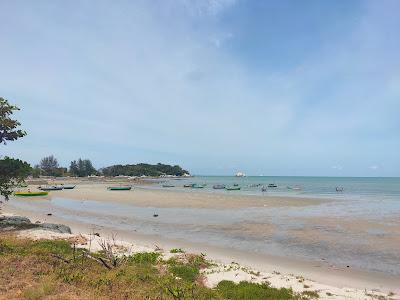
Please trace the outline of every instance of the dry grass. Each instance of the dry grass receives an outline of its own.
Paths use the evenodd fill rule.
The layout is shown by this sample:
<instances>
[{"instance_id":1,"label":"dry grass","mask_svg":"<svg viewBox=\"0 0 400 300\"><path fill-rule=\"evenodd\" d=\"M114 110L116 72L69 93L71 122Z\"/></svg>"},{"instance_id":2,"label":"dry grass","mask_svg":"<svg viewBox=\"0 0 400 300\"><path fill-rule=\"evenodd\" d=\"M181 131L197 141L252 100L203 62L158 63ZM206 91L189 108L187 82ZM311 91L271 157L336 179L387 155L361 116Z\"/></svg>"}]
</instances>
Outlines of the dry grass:
<instances>
[{"instance_id":1,"label":"dry grass","mask_svg":"<svg viewBox=\"0 0 400 300\"><path fill-rule=\"evenodd\" d=\"M291 290L283 289L275 289L269 286L250 283L235 284L226 282L225 286L231 286L235 289L233 294L222 285L214 289L206 288L203 283L202 269L206 268L209 264L203 255L181 254L177 257L166 261L162 260L159 253L138 253L128 257L120 258L113 251L112 245L104 243L103 251L94 254L82 249L75 249L68 241L58 240L42 240L34 241L26 239L18 239L10 233L6 234L0 232L0 299L142 299L235 299L244 299L275 299L278 294L280 299L299 299L299 295L294 295ZM103 259L109 267L102 263Z\"/></svg>"}]
</instances>

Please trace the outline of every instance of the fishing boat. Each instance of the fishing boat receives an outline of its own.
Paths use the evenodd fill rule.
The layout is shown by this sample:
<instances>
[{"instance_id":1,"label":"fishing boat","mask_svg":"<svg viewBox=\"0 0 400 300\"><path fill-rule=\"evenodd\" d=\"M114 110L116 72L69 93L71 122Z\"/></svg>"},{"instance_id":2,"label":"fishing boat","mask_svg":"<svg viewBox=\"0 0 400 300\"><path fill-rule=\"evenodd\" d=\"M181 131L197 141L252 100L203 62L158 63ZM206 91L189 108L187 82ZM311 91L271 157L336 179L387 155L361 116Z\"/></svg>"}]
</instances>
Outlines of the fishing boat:
<instances>
[{"instance_id":1,"label":"fishing boat","mask_svg":"<svg viewBox=\"0 0 400 300\"><path fill-rule=\"evenodd\" d=\"M32 192L29 191L25 192L15 192L14 195L17 196L25 197L36 196L47 196L48 194L48 192L41 191L39 192Z\"/></svg>"},{"instance_id":2,"label":"fishing boat","mask_svg":"<svg viewBox=\"0 0 400 300\"><path fill-rule=\"evenodd\" d=\"M192 188L195 188L200 189L198 188L203 188L207 185L205 184L193 184Z\"/></svg>"},{"instance_id":3,"label":"fishing boat","mask_svg":"<svg viewBox=\"0 0 400 300\"><path fill-rule=\"evenodd\" d=\"M37 188L43 191L54 191L63 190L63 187L61 186L46 186L44 187L40 186Z\"/></svg>"},{"instance_id":4,"label":"fishing boat","mask_svg":"<svg viewBox=\"0 0 400 300\"><path fill-rule=\"evenodd\" d=\"M130 186L112 186L107 188L109 189L107 190L114 191L123 191L130 190L133 188Z\"/></svg>"},{"instance_id":5,"label":"fishing boat","mask_svg":"<svg viewBox=\"0 0 400 300\"><path fill-rule=\"evenodd\" d=\"M229 191L234 191L239 190L242 188L238 186L229 186L224 188Z\"/></svg>"},{"instance_id":6,"label":"fishing boat","mask_svg":"<svg viewBox=\"0 0 400 300\"><path fill-rule=\"evenodd\" d=\"M225 185L221 184L215 184L217 185L213 185L213 189L224 189L227 187Z\"/></svg>"},{"instance_id":7,"label":"fishing boat","mask_svg":"<svg viewBox=\"0 0 400 300\"><path fill-rule=\"evenodd\" d=\"M176 187L174 185L170 184L164 184L161 186L165 188L169 188Z\"/></svg>"},{"instance_id":8,"label":"fishing boat","mask_svg":"<svg viewBox=\"0 0 400 300\"><path fill-rule=\"evenodd\" d=\"M344 190L344 188L342 187L336 187L336 192L343 192Z\"/></svg>"},{"instance_id":9,"label":"fishing boat","mask_svg":"<svg viewBox=\"0 0 400 300\"><path fill-rule=\"evenodd\" d=\"M73 189L77 186L74 185L63 185L63 189Z\"/></svg>"},{"instance_id":10,"label":"fishing boat","mask_svg":"<svg viewBox=\"0 0 400 300\"><path fill-rule=\"evenodd\" d=\"M293 187L289 186L287 186L287 189L292 190L302 190L302 187L301 186L297 186L297 185Z\"/></svg>"},{"instance_id":11,"label":"fishing boat","mask_svg":"<svg viewBox=\"0 0 400 300\"><path fill-rule=\"evenodd\" d=\"M194 184L184 184L184 186L182 187L188 188L192 188Z\"/></svg>"},{"instance_id":12,"label":"fishing boat","mask_svg":"<svg viewBox=\"0 0 400 300\"><path fill-rule=\"evenodd\" d=\"M271 188L277 188L277 185L274 183L270 184L268 184L268 187Z\"/></svg>"}]
</instances>

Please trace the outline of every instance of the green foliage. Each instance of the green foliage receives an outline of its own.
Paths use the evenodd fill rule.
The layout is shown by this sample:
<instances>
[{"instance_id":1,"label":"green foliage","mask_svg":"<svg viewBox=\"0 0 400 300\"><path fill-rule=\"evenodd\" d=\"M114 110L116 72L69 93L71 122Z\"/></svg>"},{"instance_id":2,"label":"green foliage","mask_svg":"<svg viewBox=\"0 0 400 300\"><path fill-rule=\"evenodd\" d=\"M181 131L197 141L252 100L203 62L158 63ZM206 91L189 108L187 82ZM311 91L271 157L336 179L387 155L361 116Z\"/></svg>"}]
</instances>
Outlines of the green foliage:
<instances>
[{"instance_id":1,"label":"green foliage","mask_svg":"<svg viewBox=\"0 0 400 300\"><path fill-rule=\"evenodd\" d=\"M180 257L174 257L167 261L169 265L169 270L173 275L178 277L188 282L195 282L197 278L198 278L200 274L200 270L205 268L211 264L205 260L203 255L186 254Z\"/></svg>"},{"instance_id":2,"label":"green foliage","mask_svg":"<svg viewBox=\"0 0 400 300\"><path fill-rule=\"evenodd\" d=\"M248 282L243 281L237 284L231 281L224 280L217 285L217 289L225 298L235 300L243 300L241 299L254 300L268 299L275 300L285 300L294 299L295 297L292 290L283 288L279 289L273 288L266 284L260 284Z\"/></svg>"},{"instance_id":3,"label":"green foliage","mask_svg":"<svg viewBox=\"0 0 400 300\"><path fill-rule=\"evenodd\" d=\"M23 183L25 178L30 174L31 170L30 165L26 162L16 159L5 157L4 159L0 159L0 195L4 196L6 200L8 200L13 191L12 189L17 186Z\"/></svg>"},{"instance_id":4,"label":"green foliage","mask_svg":"<svg viewBox=\"0 0 400 300\"><path fill-rule=\"evenodd\" d=\"M302 298L305 299L317 299L319 298L319 294L315 291L303 291L301 294Z\"/></svg>"},{"instance_id":5,"label":"green foliage","mask_svg":"<svg viewBox=\"0 0 400 300\"><path fill-rule=\"evenodd\" d=\"M0 160L0 195L4 196L7 201L12 193L13 187L23 183L24 179L28 176L31 168L29 164L20 160L7 157ZM15 120L10 117L14 112L20 109L14 105L10 105L6 99L0 97L0 144L5 144L9 141L14 141L26 135L24 131L17 129L21 124L16 120Z\"/></svg>"},{"instance_id":6,"label":"green foliage","mask_svg":"<svg viewBox=\"0 0 400 300\"><path fill-rule=\"evenodd\" d=\"M169 269L171 273L180 278L189 282L194 282L197 278L199 275L199 269L193 266L181 264L174 264L176 265L171 265Z\"/></svg>"},{"instance_id":7,"label":"green foliage","mask_svg":"<svg viewBox=\"0 0 400 300\"><path fill-rule=\"evenodd\" d=\"M142 175L155 177L157 176L166 175L181 176L185 174L185 173L189 174L189 172L183 169L177 165L172 166L159 163L155 165L142 163L134 165L135 164L129 165L115 165L111 166L101 169L102 174L106 176L116 176L120 175L127 176L142 176Z\"/></svg>"},{"instance_id":8,"label":"green foliage","mask_svg":"<svg viewBox=\"0 0 400 300\"><path fill-rule=\"evenodd\" d=\"M170 250L170 253L174 253L172 254L179 253L185 253L185 251L180 248L174 248Z\"/></svg>"},{"instance_id":9,"label":"green foliage","mask_svg":"<svg viewBox=\"0 0 400 300\"><path fill-rule=\"evenodd\" d=\"M93 175L97 173L97 171L93 166L90 160L86 159L82 160L80 157L77 161L75 160L71 162L69 171L71 175L81 177L85 177L91 175Z\"/></svg>"},{"instance_id":10,"label":"green foliage","mask_svg":"<svg viewBox=\"0 0 400 300\"><path fill-rule=\"evenodd\" d=\"M128 263L141 264L155 264L158 260L160 256L160 254L155 252L138 252L140 253L136 253L128 258Z\"/></svg>"},{"instance_id":11,"label":"green foliage","mask_svg":"<svg viewBox=\"0 0 400 300\"><path fill-rule=\"evenodd\" d=\"M30 250L33 252L31 253L40 254L55 253L63 255L67 255L72 254L73 251L70 245L67 241L61 240L38 240L37 242L33 243Z\"/></svg>"},{"instance_id":12,"label":"green foliage","mask_svg":"<svg viewBox=\"0 0 400 300\"><path fill-rule=\"evenodd\" d=\"M199 278L200 270L208 264L203 255L184 254L167 261L159 260L159 253L138 253L129 257L127 263L115 268L109 269L94 259L88 259L86 250L75 250L65 241L59 241L18 239L14 237L0 235L0 265L5 267L0 269L0 281L3 285L4 297L13 298L17 292L22 292L22 296L28 299L62 299L66 298L89 299L99 298L104 299L226 299L234 300L241 299L251 300L268 299L280 300L293 299L311 299L319 297L316 292L307 291L297 295L290 289L278 289L271 287L267 284L259 284L247 282L236 283L229 281L221 281L215 289L209 289L201 285ZM96 257L105 257L101 252ZM169 267L170 272L166 272L165 266Z\"/></svg>"},{"instance_id":13,"label":"green foliage","mask_svg":"<svg viewBox=\"0 0 400 300\"><path fill-rule=\"evenodd\" d=\"M42 174L48 176L62 176L64 170L62 169L64 168L59 168L58 160L52 155L51 155L41 159L39 166L42 171Z\"/></svg>"},{"instance_id":14,"label":"green foliage","mask_svg":"<svg viewBox=\"0 0 400 300\"><path fill-rule=\"evenodd\" d=\"M16 111L20 110L19 108L13 105L10 105L8 101L0 96L0 144L6 144L7 141L13 141L26 135L27 133L17 128L22 124L16 120L9 118Z\"/></svg>"},{"instance_id":15,"label":"green foliage","mask_svg":"<svg viewBox=\"0 0 400 300\"><path fill-rule=\"evenodd\" d=\"M37 165L35 165L31 172L32 177L35 178L39 178L41 174L42 171L41 170L39 166Z\"/></svg>"}]
</instances>

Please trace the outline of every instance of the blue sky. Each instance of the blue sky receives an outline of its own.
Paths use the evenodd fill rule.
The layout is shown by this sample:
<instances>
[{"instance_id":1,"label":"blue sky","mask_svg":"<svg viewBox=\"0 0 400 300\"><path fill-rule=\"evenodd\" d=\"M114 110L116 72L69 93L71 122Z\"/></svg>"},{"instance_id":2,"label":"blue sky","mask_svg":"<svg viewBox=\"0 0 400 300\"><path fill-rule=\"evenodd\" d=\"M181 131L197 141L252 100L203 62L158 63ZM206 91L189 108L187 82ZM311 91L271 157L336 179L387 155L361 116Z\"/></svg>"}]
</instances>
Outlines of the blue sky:
<instances>
[{"instance_id":1,"label":"blue sky","mask_svg":"<svg viewBox=\"0 0 400 300\"><path fill-rule=\"evenodd\" d=\"M97 168L118 163L159 162L179 164L196 174L232 174L239 170L255 175L400 176L400 2L395 0L369 1L344 0L324 1L167 0L163 1L0 1L0 95L21 107L18 116L29 136L1 148L1 154L23 158L33 164L45 155L54 154L64 166L78 157L91 159Z\"/></svg>"}]
</instances>

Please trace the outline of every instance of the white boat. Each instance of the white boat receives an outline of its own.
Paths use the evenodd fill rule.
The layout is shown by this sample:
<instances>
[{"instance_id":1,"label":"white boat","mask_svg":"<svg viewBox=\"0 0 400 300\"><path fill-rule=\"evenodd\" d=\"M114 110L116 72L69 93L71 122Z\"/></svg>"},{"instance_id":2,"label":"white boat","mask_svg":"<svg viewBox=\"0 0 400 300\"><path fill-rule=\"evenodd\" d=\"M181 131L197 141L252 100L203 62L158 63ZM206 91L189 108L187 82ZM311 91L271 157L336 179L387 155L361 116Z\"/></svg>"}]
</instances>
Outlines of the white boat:
<instances>
[{"instance_id":1,"label":"white boat","mask_svg":"<svg viewBox=\"0 0 400 300\"><path fill-rule=\"evenodd\" d=\"M237 172L235 176L238 177L245 177L246 176L245 173L239 172Z\"/></svg>"}]
</instances>

